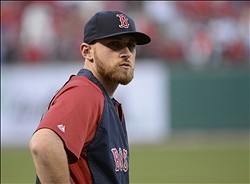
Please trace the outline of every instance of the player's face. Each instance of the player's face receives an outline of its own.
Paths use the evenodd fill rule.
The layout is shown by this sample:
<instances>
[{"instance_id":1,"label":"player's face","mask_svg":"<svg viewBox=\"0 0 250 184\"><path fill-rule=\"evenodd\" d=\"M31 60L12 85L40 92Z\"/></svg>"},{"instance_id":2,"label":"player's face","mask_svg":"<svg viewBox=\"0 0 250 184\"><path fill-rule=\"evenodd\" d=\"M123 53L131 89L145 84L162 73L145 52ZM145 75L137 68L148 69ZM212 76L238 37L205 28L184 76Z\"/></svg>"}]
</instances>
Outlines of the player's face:
<instances>
[{"instance_id":1,"label":"player's face","mask_svg":"<svg viewBox=\"0 0 250 184\"><path fill-rule=\"evenodd\" d=\"M134 74L135 60L136 50L135 48L136 44L135 39L131 36L115 36L117 37L113 37L106 39L99 40L95 45L94 48L94 60L96 68L96 70L101 77L105 80L108 80L118 84L122 84L125 85L129 83L133 78Z\"/></svg>"}]
</instances>

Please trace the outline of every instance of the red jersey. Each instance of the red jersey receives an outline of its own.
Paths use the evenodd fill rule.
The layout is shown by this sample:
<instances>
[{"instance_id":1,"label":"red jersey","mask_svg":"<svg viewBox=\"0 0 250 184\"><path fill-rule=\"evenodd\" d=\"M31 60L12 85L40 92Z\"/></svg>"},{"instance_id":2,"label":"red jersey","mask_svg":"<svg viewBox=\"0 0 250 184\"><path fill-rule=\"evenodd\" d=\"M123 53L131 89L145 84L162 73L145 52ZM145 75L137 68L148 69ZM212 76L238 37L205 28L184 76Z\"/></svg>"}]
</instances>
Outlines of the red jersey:
<instances>
[{"instance_id":1,"label":"red jersey","mask_svg":"<svg viewBox=\"0 0 250 184\"><path fill-rule=\"evenodd\" d=\"M96 130L102 114L104 103L104 97L103 93L99 87L92 82L85 76L72 76L70 80L61 88L52 100L49 106L48 110L44 115L37 129L38 130L42 128L47 128L52 130L60 136L63 141L65 145L68 157L71 179L71 183L74 183L74 180L82 184L87 183L92 183L92 178L90 170L88 166L85 153L83 149L85 147L91 142L94 137ZM77 179L74 179L71 177L75 177Z\"/></svg>"}]
</instances>

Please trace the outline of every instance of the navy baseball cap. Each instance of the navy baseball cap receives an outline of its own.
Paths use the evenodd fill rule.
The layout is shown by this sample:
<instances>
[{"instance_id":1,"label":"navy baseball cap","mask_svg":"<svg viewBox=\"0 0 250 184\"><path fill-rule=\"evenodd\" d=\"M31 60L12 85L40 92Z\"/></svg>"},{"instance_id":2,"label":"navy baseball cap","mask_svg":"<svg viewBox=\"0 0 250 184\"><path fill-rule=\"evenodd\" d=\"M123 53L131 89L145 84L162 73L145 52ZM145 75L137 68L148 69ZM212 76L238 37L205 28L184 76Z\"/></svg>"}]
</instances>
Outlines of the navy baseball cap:
<instances>
[{"instance_id":1,"label":"navy baseball cap","mask_svg":"<svg viewBox=\"0 0 250 184\"><path fill-rule=\"evenodd\" d=\"M136 29L134 21L128 16L124 13L120 11L101 11L96 13L95 13L86 24L84 28L84 42L89 44L96 40L107 38L120 35L128 34L133 36L136 40L136 44L139 45L143 45L148 44L151 40L151 38L147 35L146 34L141 32L137 32Z\"/></svg>"}]
</instances>

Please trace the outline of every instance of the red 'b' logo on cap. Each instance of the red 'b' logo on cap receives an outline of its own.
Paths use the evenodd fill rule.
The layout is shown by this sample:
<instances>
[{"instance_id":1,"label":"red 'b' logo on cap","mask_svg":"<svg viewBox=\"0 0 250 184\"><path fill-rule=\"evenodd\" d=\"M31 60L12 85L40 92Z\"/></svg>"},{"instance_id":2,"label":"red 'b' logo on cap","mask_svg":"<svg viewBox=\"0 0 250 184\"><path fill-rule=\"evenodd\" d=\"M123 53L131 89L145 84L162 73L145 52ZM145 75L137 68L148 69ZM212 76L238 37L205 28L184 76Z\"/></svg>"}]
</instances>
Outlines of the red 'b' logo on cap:
<instances>
[{"instance_id":1,"label":"red 'b' logo on cap","mask_svg":"<svg viewBox=\"0 0 250 184\"><path fill-rule=\"evenodd\" d=\"M122 14L118 14L115 16L119 17L120 24L119 27L122 28L129 28L128 18L126 16Z\"/></svg>"}]
</instances>

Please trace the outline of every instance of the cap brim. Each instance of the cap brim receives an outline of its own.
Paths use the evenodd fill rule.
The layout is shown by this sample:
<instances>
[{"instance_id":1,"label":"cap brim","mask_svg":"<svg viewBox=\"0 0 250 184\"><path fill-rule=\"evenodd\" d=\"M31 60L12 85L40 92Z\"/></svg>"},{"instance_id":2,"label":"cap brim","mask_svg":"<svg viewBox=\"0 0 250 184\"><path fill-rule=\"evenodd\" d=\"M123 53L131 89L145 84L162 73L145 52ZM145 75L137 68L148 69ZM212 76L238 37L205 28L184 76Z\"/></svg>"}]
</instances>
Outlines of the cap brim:
<instances>
[{"instance_id":1,"label":"cap brim","mask_svg":"<svg viewBox=\"0 0 250 184\"><path fill-rule=\"evenodd\" d=\"M143 45L147 44L151 42L151 38L147 35L143 33L139 32L121 32L113 34L103 36L103 37L96 38L95 40L97 40L111 37L121 35L132 35L136 40L136 44L139 45Z\"/></svg>"},{"instance_id":2,"label":"cap brim","mask_svg":"<svg viewBox=\"0 0 250 184\"><path fill-rule=\"evenodd\" d=\"M135 32L133 33L128 33L130 34L136 38L136 41L137 45L143 45L147 44L151 42L151 38L147 35L143 33L139 32Z\"/></svg>"}]
</instances>

